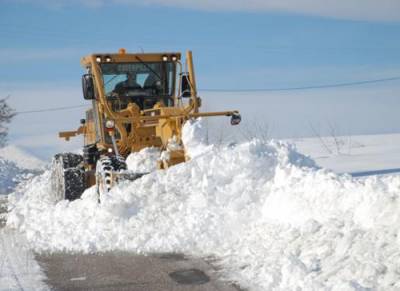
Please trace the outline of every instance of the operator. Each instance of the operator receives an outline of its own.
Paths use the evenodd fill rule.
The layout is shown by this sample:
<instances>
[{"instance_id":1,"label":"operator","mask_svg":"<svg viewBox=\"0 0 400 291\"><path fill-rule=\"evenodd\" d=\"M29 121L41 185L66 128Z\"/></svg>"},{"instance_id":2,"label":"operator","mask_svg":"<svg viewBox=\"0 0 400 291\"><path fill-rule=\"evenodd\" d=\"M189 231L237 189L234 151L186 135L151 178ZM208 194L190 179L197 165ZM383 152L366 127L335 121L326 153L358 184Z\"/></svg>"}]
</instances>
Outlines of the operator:
<instances>
[{"instance_id":1,"label":"operator","mask_svg":"<svg viewBox=\"0 0 400 291\"><path fill-rule=\"evenodd\" d=\"M136 103L139 107L141 109L143 109L143 104L144 100L143 96L126 96L124 95L131 91L129 90L136 91L136 93L138 93L144 89L137 83L136 78L136 73L134 72L127 72L126 77L127 75L127 79L124 81L117 83L113 91L115 94L119 95L115 102L116 102L118 109L119 110L127 108L128 104L132 102Z\"/></svg>"},{"instance_id":2,"label":"operator","mask_svg":"<svg viewBox=\"0 0 400 291\"><path fill-rule=\"evenodd\" d=\"M114 92L119 93L119 94L130 89L134 89L132 90L138 89L142 89L142 88L136 81L136 73L130 72L128 72L127 75L127 79L124 81L117 83L114 89Z\"/></svg>"}]
</instances>

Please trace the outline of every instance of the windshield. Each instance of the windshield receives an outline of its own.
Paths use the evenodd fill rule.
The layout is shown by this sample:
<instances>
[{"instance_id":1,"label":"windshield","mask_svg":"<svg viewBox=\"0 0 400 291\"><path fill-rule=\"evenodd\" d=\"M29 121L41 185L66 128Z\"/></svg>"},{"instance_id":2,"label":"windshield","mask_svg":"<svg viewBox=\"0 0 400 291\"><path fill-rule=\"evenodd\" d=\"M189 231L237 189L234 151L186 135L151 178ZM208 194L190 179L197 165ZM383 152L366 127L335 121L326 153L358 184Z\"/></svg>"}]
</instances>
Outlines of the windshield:
<instances>
[{"instance_id":1,"label":"windshield","mask_svg":"<svg viewBox=\"0 0 400 291\"><path fill-rule=\"evenodd\" d=\"M122 93L121 91L142 91L146 95L173 96L174 82L175 81L174 74L174 63L168 62L144 63L136 62L138 63L116 63L102 64L101 66L106 95L109 95L113 93ZM135 95L141 94L136 92Z\"/></svg>"}]
</instances>

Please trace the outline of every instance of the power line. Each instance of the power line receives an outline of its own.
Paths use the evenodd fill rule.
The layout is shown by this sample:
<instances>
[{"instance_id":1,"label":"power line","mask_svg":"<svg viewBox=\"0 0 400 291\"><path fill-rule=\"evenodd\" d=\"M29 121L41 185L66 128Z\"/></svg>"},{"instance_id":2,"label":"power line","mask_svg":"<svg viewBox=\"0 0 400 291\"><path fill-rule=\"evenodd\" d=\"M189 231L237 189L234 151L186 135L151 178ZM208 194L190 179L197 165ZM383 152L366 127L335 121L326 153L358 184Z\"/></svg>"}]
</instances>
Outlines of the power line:
<instances>
[{"instance_id":1,"label":"power line","mask_svg":"<svg viewBox=\"0 0 400 291\"><path fill-rule=\"evenodd\" d=\"M216 88L212 89L200 89L197 91L210 92L266 92L287 91L308 90L329 88L354 86L370 84L386 82L400 80L400 77L390 77L392 78L387 78L368 80L349 82L331 84L308 86L293 87L275 88L255 88L241 89L220 89ZM24 111L20 111L16 112L17 115L24 114L34 113L49 112L67 110L88 107L88 105L75 105L71 106L57 107L42 109Z\"/></svg>"},{"instance_id":2,"label":"power line","mask_svg":"<svg viewBox=\"0 0 400 291\"><path fill-rule=\"evenodd\" d=\"M47 112L59 111L73 109L79 108L88 107L88 105L76 105L72 106L56 107L50 108L34 110L22 111L15 112L17 115L24 114L34 113Z\"/></svg>"},{"instance_id":3,"label":"power line","mask_svg":"<svg viewBox=\"0 0 400 291\"><path fill-rule=\"evenodd\" d=\"M258 88L254 89L250 88L246 89L199 89L199 91L208 92L263 92L286 91L305 90L318 89L331 88L340 87L344 87L362 85L377 83L400 80L400 76L398 77L385 78L379 79L369 80L350 82L339 83L319 85L307 86L292 87L274 88Z\"/></svg>"}]
</instances>

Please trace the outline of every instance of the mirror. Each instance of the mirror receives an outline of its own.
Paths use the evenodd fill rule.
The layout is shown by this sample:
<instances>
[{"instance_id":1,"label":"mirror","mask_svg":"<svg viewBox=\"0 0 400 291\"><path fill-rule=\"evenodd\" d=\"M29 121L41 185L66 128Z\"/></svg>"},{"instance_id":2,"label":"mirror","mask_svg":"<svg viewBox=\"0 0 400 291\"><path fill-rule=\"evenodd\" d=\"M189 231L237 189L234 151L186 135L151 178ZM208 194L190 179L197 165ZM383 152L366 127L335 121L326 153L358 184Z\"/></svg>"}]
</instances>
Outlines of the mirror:
<instances>
[{"instance_id":1,"label":"mirror","mask_svg":"<svg viewBox=\"0 0 400 291\"><path fill-rule=\"evenodd\" d=\"M91 100L95 99L94 89L93 78L91 74L84 74L82 77L82 83L83 95L85 100Z\"/></svg>"},{"instance_id":2,"label":"mirror","mask_svg":"<svg viewBox=\"0 0 400 291\"><path fill-rule=\"evenodd\" d=\"M185 74L182 74L181 79L181 91L182 97L188 98L186 97L191 97L191 88L190 83L189 76L186 72Z\"/></svg>"}]
</instances>

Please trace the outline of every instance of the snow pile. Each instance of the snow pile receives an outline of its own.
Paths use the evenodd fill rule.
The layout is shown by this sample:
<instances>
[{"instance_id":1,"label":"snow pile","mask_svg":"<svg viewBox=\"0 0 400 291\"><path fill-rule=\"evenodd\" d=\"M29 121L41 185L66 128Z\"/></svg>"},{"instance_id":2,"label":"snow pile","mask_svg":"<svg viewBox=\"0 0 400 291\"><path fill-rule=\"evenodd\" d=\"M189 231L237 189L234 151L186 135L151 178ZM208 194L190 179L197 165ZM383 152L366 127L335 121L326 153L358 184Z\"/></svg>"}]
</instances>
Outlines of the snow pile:
<instances>
[{"instance_id":1,"label":"snow pile","mask_svg":"<svg viewBox=\"0 0 400 291\"><path fill-rule=\"evenodd\" d=\"M213 147L207 144L207 127L203 124L201 118L196 121L190 119L183 128L182 136L182 140L185 146L186 154L192 158L195 158L205 152L206 152Z\"/></svg>"},{"instance_id":2,"label":"snow pile","mask_svg":"<svg viewBox=\"0 0 400 291\"><path fill-rule=\"evenodd\" d=\"M138 152L130 154L127 158L126 161L129 170L130 170L137 173L146 173L154 171L157 169L157 162L160 157L160 150L157 148L146 148Z\"/></svg>"},{"instance_id":3,"label":"snow pile","mask_svg":"<svg viewBox=\"0 0 400 291\"><path fill-rule=\"evenodd\" d=\"M181 252L202 256L212 255L217 257L226 278L238 281L240 285L251 290L367 290L371 288L383 290L400 289L400 226L400 177L371 178L363 180L355 180L348 176L338 176L333 173L316 167L313 161L300 154L291 146L283 143L254 141L224 148L207 147L197 135L201 126L195 123L185 126L184 139L188 151L192 158L189 162L172 167L164 171L156 171L133 182L124 182L110 192L99 205L93 188L86 191L81 199L73 202L62 201L54 205L49 187L49 173L37 177L24 189L10 197L11 211L8 217L8 225L26 233L28 240L39 250L96 251L117 250L130 250L138 252ZM141 152L142 158L146 156L145 152Z\"/></svg>"}]
</instances>

